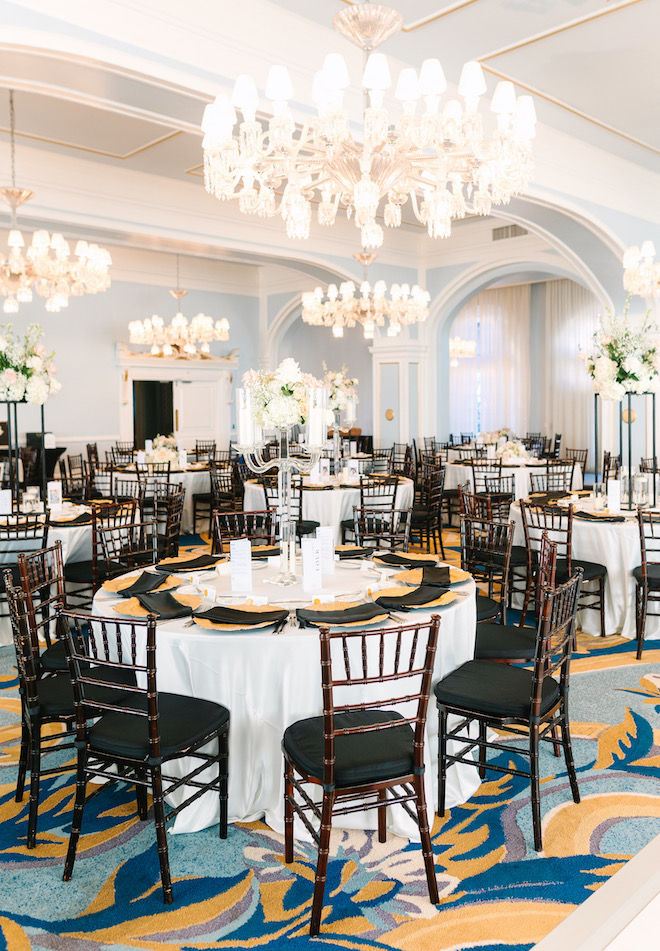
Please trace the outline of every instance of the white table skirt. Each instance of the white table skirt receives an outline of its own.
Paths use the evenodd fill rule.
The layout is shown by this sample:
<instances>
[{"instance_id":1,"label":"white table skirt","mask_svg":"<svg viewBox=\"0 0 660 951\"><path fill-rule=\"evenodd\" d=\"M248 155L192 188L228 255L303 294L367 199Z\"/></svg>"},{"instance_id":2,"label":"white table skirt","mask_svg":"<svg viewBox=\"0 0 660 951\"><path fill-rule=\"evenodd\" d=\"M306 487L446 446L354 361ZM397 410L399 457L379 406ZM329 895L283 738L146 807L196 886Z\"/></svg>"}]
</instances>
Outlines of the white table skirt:
<instances>
[{"instance_id":1,"label":"white table skirt","mask_svg":"<svg viewBox=\"0 0 660 951\"><path fill-rule=\"evenodd\" d=\"M605 589L605 631L607 635L618 634L631 639L636 638L635 615L635 581L632 574L633 569L641 564L641 556L638 525L636 517L628 517L624 523L597 522L574 517L572 536L572 558L603 564L608 569ZM584 632L596 635L601 634L599 612L585 609L578 614L578 625ZM509 517L515 522L514 545L525 545L520 506L512 505ZM660 617L648 614L646 637L657 636L660 626ZM588 509L588 502L583 507Z\"/></svg>"},{"instance_id":2,"label":"white table skirt","mask_svg":"<svg viewBox=\"0 0 660 951\"><path fill-rule=\"evenodd\" d=\"M354 488L343 488L337 487L327 490L303 490L303 519L318 521L321 526L333 526L336 544L341 543L341 521L353 518L353 507L360 504L360 494L359 485ZM266 505L264 489L257 481L246 481L243 506L246 511L262 511ZM396 494L396 508L406 509L412 506L414 495L414 483L408 479L401 479Z\"/></svg>"},{"instance_id":3,"label":"white table skirt","mask_svg":"<svg viewBox=\"0 0 660 951\"><path fill-rule=\"evenodd\" d=\"M514 475L514 488L515 499L526 498L531 490L531 474L544 474L547 470L545 465L534 466L530 465L515 466L511 465L502 465L502 477ZM448 463L445 467L445 476L444 489L454 489L466 482L473 486L472 469L470 465L455 463ZM582 488L582 473L580 467L576 465L573 470L572 489L576 491Z\"/></svg>"},{"instance_id":4,"label":"white table skirt","mask_svg":"<svg viewBox=\"0 0 660 951\"><path fill-rule=\"evenodd\" d=\"M319 637L316 629L287 626L278 636L271 633L211 633L195 626L185 627L185 618L158 624L157 661L158 689L220 702L230 710L229 757L229 821L252 821L262 817L275 831L283 832L283 765L281 742L284 731L295 720L322 714ZM440 610L441 622L436 661L434 682L474 656L475 618L474 584L471 580L458 587L469 595ZM178 816L172 831L189 833L218 823L219 811L217 796L208 794ZM426 789L429 814L432 818L437 800L437 717L432 696L427 720ZM448 771L447 806L465 802L479 785L477 769L457 764ZM355 568L338 567L333 575L324 576L324 591L338 595L361 591L370 579ZM277 571L278 561L272 558L266 569L254 571L253 594L265 594L274 601L304 597L299 586L282 589L264 583L263 579ZM402 808L388 809L388 828L398 834L417 839L417 828ZM375 811L342 818L346 827L373 828L377 819ZM113 599L100 590L94 602L94 613L111 616ZM219 588L230 591L228 564L221 568ZM426 620L430 615L417 610L409 614L409 623ZM302 832L296 823L296 836Z\"/></svg>"}]
</instances>

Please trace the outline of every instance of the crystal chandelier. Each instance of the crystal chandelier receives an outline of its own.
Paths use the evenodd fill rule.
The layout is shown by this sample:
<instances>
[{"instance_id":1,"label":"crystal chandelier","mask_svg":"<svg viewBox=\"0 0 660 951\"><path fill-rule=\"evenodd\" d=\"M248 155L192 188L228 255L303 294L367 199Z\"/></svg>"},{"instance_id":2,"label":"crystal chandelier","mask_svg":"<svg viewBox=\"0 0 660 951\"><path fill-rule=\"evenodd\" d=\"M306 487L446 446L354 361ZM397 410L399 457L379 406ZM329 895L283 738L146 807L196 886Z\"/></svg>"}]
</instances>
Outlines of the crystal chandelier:
<instances>
[{"instance_id":1,"label":"crystal chandelier","mask_svg":"<svg viewBox=\"0 0 660 951\"><path fill-rule=\"evenodd\" d=\"M623 278L623 286L628 293L646 297L660 295L660 263L654 264L655 248L652 241L645 241L641 247L633 246L627 249L623 258L624 273Z\"/></svg>"},{"instance_id":2,"label":"crystal chandelier","mask_svg":"<svg viewBox=\"0 0 660 951\"><path fill-rule=\"evenodd\" d=\"M373 289L367 279L367 267L377 256L372 253L358 253L353 256L364 267L364 279L357 294L355 285L352 281L344 282L338 287L332 283L325 293L321 287L302 294L302 320L310 325L331 327L334 337L343 337L345 327L353 328L357 323L362 325L365 339L373 339L376 326L382 327L388 317L387 335L393 337L399 334L402 326L424 321L428 316L429 293L416 285L410 288L408 284L393 284L389 293L385 282L381 280L374 284Z\"/></svg>"},{"instance_id":3,"label":"crystal chandelier","mask_svg":"<svg viewBox=\"0 0 660 951\"><path fill-rule=\"evenodd\" d=\"M0 188L0 194L11 209L11 228L8 240L9 252L6 257L0 255L0 294L5 297L2 310L7 314L17 314L20 304L33 301L33 289L40 296L46 298L45 309L50 312L58 312L68 305L69 297L106 290L110 286L109 267L112 262L109 252L95 244L78 241L75 248L75 260L70 260L70 246L61 233L50 234L45 229L34 232L30 245L24 253L25 241L16 224L17 209L34 194L29 189L17 188L15 182L15 120L13 90L9 92L10 115L11 169L12 185Z\"/></svg>"},{"instance_id":4,"label":"crystal chandelier","mask_svg":"<svg viewBox=\"0 0 660 951\"><path fill-rule=\"evenodd\" d=\"M228 341L230 324L226 318L214 322L212 317L200 313L189 321L179 310L168 326L158 314L140 321L131 321L128 326L130 342L150 346L152 356L171 356L187 358L209 354L211 341ZM168 290L170 294L178 304L188 292L179 288L179 261L177 255L177 288Z\"/></svg>"},{"instance_id":5,"label":"crystal chandelier","mask_svg":"<svg viewBox=\"0 0 660 951\"><path fill-rule=\"evenodd\" d=\"M489 110L496 115L496 129L486 139L478 104L487 87L478 62L465 63L457 90L464 100L450 99L441 106L441 95L448 88L439 59L425 59L418 74L413 68L402 69L394 91L403 111L392 119L384 105L384 93L392 86L387 57L372 50L402 27L404 18L393 8L366 2L341 9L333 19L334 27L368 54L362 80L366 104L359 136L353 137L342 101L350 81L343 56L329 53L314 80L312 94L318 113L297 130L288 103L295 96L286 67L272 66L264 92L273 115L263 123L257 117L259 102L256 84L248 74L237 77L231 98L223 92L206 108L202 122L205 188L222 201L237 197L241 212L263 216L283 215L288 237L303 239L309 236L313 202L318 204L318 221L322 226L334 224L340 204L359 229L364 250L382 246L383 229L376 219L380 212L387 227L400 227L403 207L410 199L413 213L433 237L448 237L452 221L469 214L489 215L492 205L501 205L525 191L533 171L531 143L535 133L535 111L531 96L516 96L512 83L503 80L496 86ZM238 124L237 109L243 116Z\"/></svg>"},{"instance_id":6,"label":"crystal chandelier","mask_svg":"<svg viewBox=\"0 0 660 951\"><path fill-rule=\"evenodd\" d=\"M476 354L476 341L472 340L463 340L460 336L449 338L449 346L450 366L454 367L458 367L460 359L470 358L474 358Z\"/></svg>"}]
</instances>

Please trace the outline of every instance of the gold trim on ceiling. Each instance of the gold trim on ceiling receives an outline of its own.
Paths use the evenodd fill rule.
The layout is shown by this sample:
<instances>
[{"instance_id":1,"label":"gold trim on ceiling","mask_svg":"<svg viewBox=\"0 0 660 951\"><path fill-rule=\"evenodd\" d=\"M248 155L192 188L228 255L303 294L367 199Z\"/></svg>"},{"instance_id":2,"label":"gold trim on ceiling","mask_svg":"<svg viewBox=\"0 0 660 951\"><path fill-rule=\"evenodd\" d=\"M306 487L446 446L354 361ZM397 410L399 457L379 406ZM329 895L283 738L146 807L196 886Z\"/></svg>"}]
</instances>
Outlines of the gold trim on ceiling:
<instances>
[{"instance_id":1,"label":"gold trim on ceiling","mask_svg":"<svg viewBox=\"0 0 660 951\"><path fill-rule=\"evenodd\" d=\"M182 134L180 130L176 130L170 132L163 136L133 150L127 153L123 154L109 152L104 150L76 144L30 133L16 131L15 135L23 138L90 153L121 160L127 160L162 143ZM4 133L9 134L10 130L0 126L0 133Z\"/></svg>"}]
</instances>

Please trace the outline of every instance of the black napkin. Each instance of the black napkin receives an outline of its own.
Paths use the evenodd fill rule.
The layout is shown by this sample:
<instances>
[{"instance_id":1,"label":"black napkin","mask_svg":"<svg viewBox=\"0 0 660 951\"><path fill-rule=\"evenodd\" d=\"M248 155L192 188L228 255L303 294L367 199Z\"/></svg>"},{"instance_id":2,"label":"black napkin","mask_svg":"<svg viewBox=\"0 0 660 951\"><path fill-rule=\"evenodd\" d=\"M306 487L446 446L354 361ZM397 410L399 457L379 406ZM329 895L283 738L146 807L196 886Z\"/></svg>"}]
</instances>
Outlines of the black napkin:
<instances>
[{"instance_id":1,"label":"black napkin","mask_svg":"<svg viewBox=\"0 0 660 951\"><path fill-rule=\"evenodd\" d=\"M346 550L335 550L341 560L356 558L365 558L374 550L360 547L356 547Z\"/></svg>"},{"instance_id":2,"label":"black napkin","mask_svg":"<svg viewBox=\"0 0 660 951\"><path fill-rule=\"evenodd\" d=\"M437 562L437 558L421 559L411 559L407 557L405 553L387 553L385 554L378 554L374 556L377 561L388 565L409 568L415 568L431 566L436 566Z\"/></svg>"},{"instance_id":3,"label":"black napkin","mask_svg":"<svg viewBox=\"0 0 660 951\"><path fill-rule=\"evenodd\" d=\"M81 514L72 519L51 519L50 523L51 527L56 526L64 527L75 526L84 524L88 524L92 522L92 517L90 513L81 513Z\"/></svg>"},{"instance_id":4,"label":"black napkin","mask_svg":"<svg viewBox=\"0 0 660 951\"><path fill-rule=\"evenodd\" d=\"M204 554L197 556L182 557L173 562L167 564L159 563L156 567L161 571L169 574L183 571L200 570L214 568L218 562L225 559L225 555L215 555Z\"/></svg>"},{"instance_id":5,"label":"black napkin","mask_svg":"<svg viewBox=\"0 0 660 951\"><path fill-rule=\"evenodd\" d=\"M273 623L279 623L286 619L289 611L276 609L262 612L254 612L223 606L215 606L202 612L198 612L193 616L216 623L229 624L244 624L249 627L266 622Z\"/></svg>"},{"instance_id":6,"label":"black napkin","mask_svg":"<svg viewBox=\"0 0 660 951\"><path fill-rule=\"evenodd\" d=\"M150 594L146 593L137 594L136 596L141 605L150 613L157 615L160 620L168 620L191 615L193 610L190 606L182 604L171 593L167 592L154 593Z\"/></svg>"},{"instance_id":7,"label":"black napkin","mask_svg":"<svg viewBox=\"0 0 660 951\"><path fill-rule=\"evenodd\" d=\"M451 584L450 567L444 566L423 567L421 585L429 585L446 587Z\"/></svg>"},{"instance_id":8,"label":"black napkin","mask_svg":"<svg viewBox=\"0 0 660 951\"><path fill-rule=\"evenodd\" d=\"M308 626L313 622L325 624L329 626L341 625L352 622L368 621L385 613L384 609L373 603L357 604L353 607L342 610L312 610L308 608L301 608L296 611L299 622L304 626Z\"/></svg>"},{"instance_id":9,"label":"black napkin","mask_svg":"<svg viewBox=\"0 0 660 951\"><path fill-rule=\"evenodd\" d=\"M251 554L253 559L264 559L270 557L276 556L280 554L280 545L267 545L263 542L255 541L254 540ZM254 550L259 548L261 545L263 550Z\"/></svg>"},{"instance_id":10,"label":"black napkin","mask_svg":"<svg viewBox=\"0 0 660 951\"><path fill-rule=\"evenodd\" d=\"M129 587L124 588L117 592L120 595L127 598L155 591L169 577L169 573L164 571L154 572L143 571L134 581Z\"/></svg>"},{"instance_id":11,"label":"black napkin","mask_svg":"<svg viewBox=\"0 0 660 951\"><path fill-rule=\"evenodd\" d=\"M376 602L387 609L396 608L406 609L410 607L420 607L438 599L443 592L437 585L423 585L412 589L404 595L393 597L375 597Z\"/></svg>"},{"instance_id":12,"label":"black napkin","mask_svg":"<svg viewBox=\"0 0 660 951\"><path fill-rule=\"evenodd\" d=\"M322 491L333 490L334 487L331 483L326 485L303 485L303 491Z\"/></svg>"},{"instance_id":13,"label":"black napkin","mask_svg":"<svg viewBox=\"0 0 660 951\"><path fill-rule=\"evenodd\" d=\"M539 492L531 493L527 501L533 505L545 505L566 498L570 494L565 491L554 491L552 492Z\"/></svg>"},{"instance_id":14,"label":"black napkin","mask_svg":"<svg viewBox=\"0 0 660 951\"><path fill-rule=\"evenodd\" d=\"M576 518L598 522L610 523L625 522L626 520L625 516L619 515L596 515L596 514L584 511L574 512L574 518Z\"/></svg>"}]
</instances>

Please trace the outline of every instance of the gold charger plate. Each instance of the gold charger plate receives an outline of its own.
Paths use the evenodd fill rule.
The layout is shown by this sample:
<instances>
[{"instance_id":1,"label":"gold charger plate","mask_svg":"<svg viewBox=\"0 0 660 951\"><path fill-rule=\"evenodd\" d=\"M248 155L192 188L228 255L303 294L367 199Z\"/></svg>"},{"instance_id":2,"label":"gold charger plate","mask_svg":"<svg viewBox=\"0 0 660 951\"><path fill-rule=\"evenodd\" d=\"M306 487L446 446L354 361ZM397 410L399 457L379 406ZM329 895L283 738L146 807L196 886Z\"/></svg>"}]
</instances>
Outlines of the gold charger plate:
<instances>
[{"instance_id":1,"label":"gold charger plate","mask_svg":"<svg viewBox=\"0 0 660 951\"><path fill-rule=\"evenodd\" d=\"M149 612L144 608L136 597L122 601L113 607L114 611L119 614L131 617L141 618L145 618L149 616ZM202 603L202 597L197 595L186 595L181 594L172 596L183 605L196 609ZM169 620L178 620L174 618Z\"/></svg>"},{"instance_id":2,"label":"gold charger plate","mask_svg":"<svg viewBox=\"0 0 660 951\"><path fill-rule=\"evenodd\" d=\"M247 625L243 624L228 624L215 622L202 618L193 618L196 625L205 629L220 631L249 631L261 629L274 625L276 622L270 621ZM247 603L231 605L232 609L248 611L255 614L273 611L273 605L256 605L251 601L245 602Z\"/></svg>"},{"instance_id":3,"label":"gold charger plate","mask_svg":"<svg viewBox=\"0 0 660 951\"><path fill-rule=\"evenodd\" d=\"M102 584L103 590L113 593L117 593L132 585L137 578L142 574L142 570L126 576L106 581ZM181 579L174 575L169 575L155 590L159 592L165 591L176 587L182 584Z\"/></svg>"},{"instance_id":4,"label":"gold charger plate","mask_svg":"<svg viewBox=\"0 0 660 951\"><path fill-rule=\"evenodd\" d=\"M307 606L306 610L323 612L328 611L340 611L355 607L363 602L348 602L336 601L334 602L319 604L313 603ZM348 628L369 626L376 623L380 623L388 618L388 612L382 615L378 615L367 620L348 622L344 624L337 622L332 623L331 627L339 627ZM329 622L321 621L317 622L310 620L311 623L317 626L328 626Z\"/></svg>"},{"instance_id":5,"label":"gold charger plate","mask_svg":"<svg viewBox=\"0 0 660 951\"><path fill-rule=\"evenodd\" d=\"M411 569L397 573L393 576L393 580L400 581L410 585L421 585L423 576L423 568ZM450 579L448 583L454 584L466 581L471 577L470 573L461 569L449 566Z\"/></svg>"}]
</instances>

